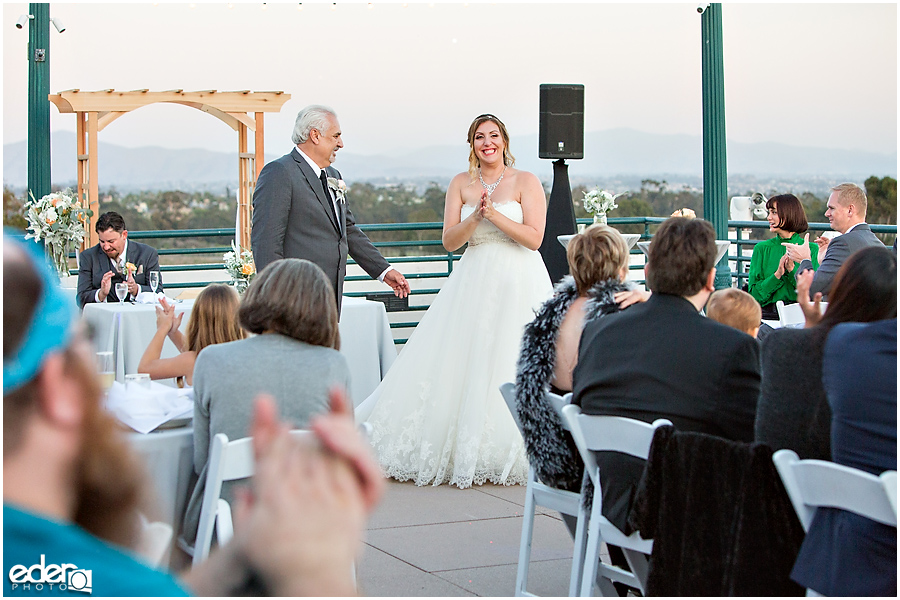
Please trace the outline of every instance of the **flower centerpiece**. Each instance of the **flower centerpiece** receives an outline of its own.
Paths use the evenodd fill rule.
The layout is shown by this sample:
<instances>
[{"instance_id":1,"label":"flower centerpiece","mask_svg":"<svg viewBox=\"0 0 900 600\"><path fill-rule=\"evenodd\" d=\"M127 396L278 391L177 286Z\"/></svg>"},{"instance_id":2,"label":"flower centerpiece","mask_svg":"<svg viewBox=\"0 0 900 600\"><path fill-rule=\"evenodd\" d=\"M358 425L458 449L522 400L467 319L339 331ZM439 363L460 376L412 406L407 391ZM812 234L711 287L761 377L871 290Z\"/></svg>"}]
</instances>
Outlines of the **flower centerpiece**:
<instances>
[{"instance_id":1,"label":"flower centerpiece","mask_svg":"<svg viewBox=\"0 0 900 600\"><path fill-rule=\"evenodd\" d=\"M243 294L256 274L256 270L251 250L247 249L243 249L239 246L235 246L234 241L231 242L232 251L227 252L223 255L223 259L226 270L232 278L232 283L239 294Z\"/></svg>"},{"instance_id":2,"label":"flower centerpiece","mask_svg":"<svg viewBox=\"0 0 900 600\"><path fill-rule=\"evenodd\" d=\"M614 195L610 192L595 188L587 192L583 192L584 196L582 203L585 210L593 216L594 224L601 224L605 225L607 221L606 213L619 207L614 201L626 193L622 193Z\"/></svg>"},{"instance_id":3,"label":"flower centerpiece","mask_svg":"<svg viewBox=\"0 0 900 600\"><path fill-rule=\"evenodd\" d=\"M25 203L25 216L28 222L26 239L44 240L49 255L60 279L69 276L68 254L75 247L82 244L86 234L87 218L93 216L92 211L83 207L80 201L74 199L69 190L56 192L43 196L39 201L29 192L30 200Z\"/></svg>"},{"instance_id":4,"label":"flower centerpiece","mask_svg":"<svg viewBox=\"0 0 900 600\"><path fill-rule=\"evenodd\" d=\"M683 208L674 211L670 217L680 217L692 219L696 218L696 213L691 209L687 208Z\"/></svg>"}]
</instances>

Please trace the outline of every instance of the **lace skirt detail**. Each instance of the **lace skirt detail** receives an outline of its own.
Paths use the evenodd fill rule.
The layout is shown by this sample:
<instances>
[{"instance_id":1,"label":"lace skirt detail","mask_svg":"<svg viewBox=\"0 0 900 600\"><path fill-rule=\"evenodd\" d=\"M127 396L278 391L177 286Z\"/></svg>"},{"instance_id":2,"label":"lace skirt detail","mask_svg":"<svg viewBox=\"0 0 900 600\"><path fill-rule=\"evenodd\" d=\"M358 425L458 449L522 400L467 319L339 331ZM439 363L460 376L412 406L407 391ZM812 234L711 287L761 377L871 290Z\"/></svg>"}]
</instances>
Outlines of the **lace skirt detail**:
<instances>
[{"instance_id":1,"label":"lace skirt detail","mask_svg":"<svg viewBox=\"0 0 900 600\"><path fill-rule=\"evenodd\" d=\"M525 484L528 465L521 436L498 388L504 382L513 381L523 327L534 317L534 311L553 291L540 255L517 244L486 243L468 249L421 321L379 388L363 405L374 406L370 414L361 416L373 426L372 443L385 474L400 481L413 480L418 485L450 483L462 488L487 482L504 485Z\"/></svg>"}]
</instances>

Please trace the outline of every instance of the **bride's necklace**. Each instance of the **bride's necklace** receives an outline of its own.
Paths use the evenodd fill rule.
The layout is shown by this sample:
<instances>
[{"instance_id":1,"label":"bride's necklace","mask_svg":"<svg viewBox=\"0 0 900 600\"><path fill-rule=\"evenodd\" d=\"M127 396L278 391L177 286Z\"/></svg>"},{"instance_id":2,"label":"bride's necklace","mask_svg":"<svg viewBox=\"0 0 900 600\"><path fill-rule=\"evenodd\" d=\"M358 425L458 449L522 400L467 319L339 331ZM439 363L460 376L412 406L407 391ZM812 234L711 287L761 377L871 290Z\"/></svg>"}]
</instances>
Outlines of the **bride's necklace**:
<instances>
[{"instance_id":1,"label":"bride's necklace","mask_svg":"<svg viewBox=\"0 0 900 600\"><path fill-rule=\"evenodd\" d=\"M502 180L506 170L507 166L505 164L503 171L498 179L494 183L490 184L486 184L482 176L482 172L479 167L479 179L481 184L490 197Z\"/></svg>"}]
</instances>

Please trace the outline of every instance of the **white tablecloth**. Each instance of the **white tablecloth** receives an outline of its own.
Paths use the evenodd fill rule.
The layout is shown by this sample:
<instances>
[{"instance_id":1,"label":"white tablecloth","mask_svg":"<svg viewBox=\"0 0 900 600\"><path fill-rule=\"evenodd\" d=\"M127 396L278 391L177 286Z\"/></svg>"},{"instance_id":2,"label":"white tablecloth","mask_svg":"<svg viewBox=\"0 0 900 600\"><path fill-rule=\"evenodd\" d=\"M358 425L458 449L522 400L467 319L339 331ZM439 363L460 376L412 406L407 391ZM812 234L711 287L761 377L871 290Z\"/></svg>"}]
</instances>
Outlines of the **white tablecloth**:
<instances>
[{"instance_id":1,"label":"white tablecloth","mask_svg":"<svg viewBox=\"0 0 900 600\"><path fill-rule=\"evenodd\" d=\"M340 322L341 352L347 360L351 375L350 395L355 407L376 388L396 357L396 353L384 304L358 298L344 297ZM156 331L155 306L111 303L91 303L84 306L83 317L94 329L94 343L97 351L113 351L116 362L116 380L123 383L125 374L137 373L140 359ZM176 312L185 312L180 331L185 332L194 301L188 300L176 305ZM161 355L164 359L178 354L174 346L167 338Z\"/></svg>"}]
</instances>

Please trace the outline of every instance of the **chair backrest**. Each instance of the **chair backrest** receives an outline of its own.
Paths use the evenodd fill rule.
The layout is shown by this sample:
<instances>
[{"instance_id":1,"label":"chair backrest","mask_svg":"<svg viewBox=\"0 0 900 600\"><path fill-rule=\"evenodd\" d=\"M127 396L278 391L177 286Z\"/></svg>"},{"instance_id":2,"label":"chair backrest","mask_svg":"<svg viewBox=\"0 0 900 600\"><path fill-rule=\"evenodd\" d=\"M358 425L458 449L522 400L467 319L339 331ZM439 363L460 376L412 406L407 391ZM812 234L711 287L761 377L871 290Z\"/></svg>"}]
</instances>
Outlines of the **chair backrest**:
<instances>
[{"instance_id":1,"label":"chair backrest","mask_svg":"<svg viewBox=\"0 0 900 600\"><path fill-rule=\"evenodd\" d=\"M232 441L222 432L213 437L211 445L209 462L196 539L194 547L193 564L197 565L208 557L212 541L212 535L215 528L217 517L221 512L220 507L221 488L224 482L248 478L254 474L255 462L252 437L247 437ZM301 437L312 435L309 430L292 430L291 435Z\"/></svg>"},{"instance_id":2,"label":"chair backrest","mask_svg":"<svg viewBox=\"0 0 900 600\"><path fill-rule=\"evenodd\" d=\"M580 406L570 404L562 408L563 419L568 425L583 461L595 487L600 490L599 469L593 451L613 451L625 453L638 458L647 459L654 434L659 427L672 424L668 419L658 419L651 424L641 421L624 417L589 415L582 414Z\"/></svg>"},{"instance_id":3,"label":"chair backrest","mask_svg":"<svg viewBox=\"0 0 900 600\"><path fill-rule=\"evenodd\" d=\"M780 300L776 302L776 307L779 317L781 327L800 326L805 325L805 316L799 303L786 304ZM827 308L828 302L820 302L820 311L823 315Z\"/></svg>"},{"instance_id":4,"label":"chair backrest","mask_svg":"<svg viewBox=\"0 0 900 600\"><path fill-rule=\"evenodd\" d=\"M793 450L781 449L772 456L775 465L804 530L808 530L817 507L832 507L852 512L881 523L896 527L897 522L896 505L891 499L891 493L896 497L896 471L887 471L879 477L861 470L831 462L811 459L801 460Z\"/></svg>"},{"instance_id":5,"label":"chair backrest","mask_svg":"<svg viewBox=\"0 0 900 600\"><path fill-rule=\"evenodd\" d=\"M500 391L519 430L524 435L522 425L519 419L515 394L515 384L511 382L507 382L500 386ZM548 391L545 395L545 399L562 419L562 408L571 401L572 395L570 392L563 397ZM568 427L563 419L563 428L568 431Z\"/></svg>"}]
</instances>

